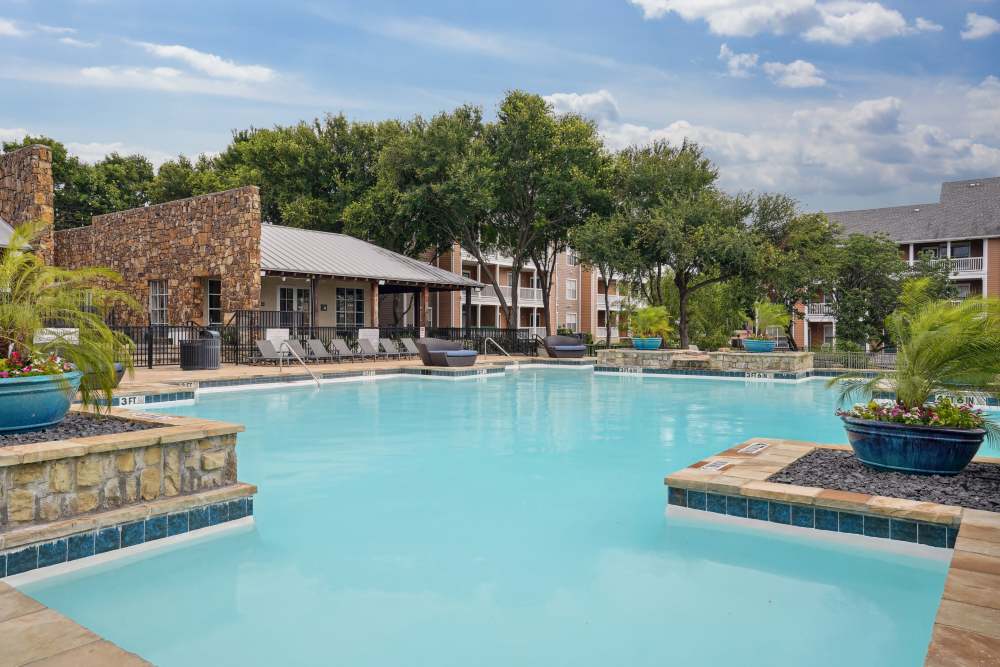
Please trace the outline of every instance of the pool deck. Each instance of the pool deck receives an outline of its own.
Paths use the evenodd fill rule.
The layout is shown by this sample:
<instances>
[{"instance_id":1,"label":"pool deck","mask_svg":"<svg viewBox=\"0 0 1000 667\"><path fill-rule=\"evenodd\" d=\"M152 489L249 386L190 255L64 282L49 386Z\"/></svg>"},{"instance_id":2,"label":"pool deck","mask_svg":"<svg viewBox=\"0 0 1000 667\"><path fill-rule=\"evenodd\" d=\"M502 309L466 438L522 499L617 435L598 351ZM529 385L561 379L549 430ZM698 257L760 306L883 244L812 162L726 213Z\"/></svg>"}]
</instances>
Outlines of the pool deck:
<instances>
[{"instance_id":1,"label":"pool deck","mask_svg":"<svg viewBox=\"0 0 1000 667\"><path fill-rule=\"evenodd\" d=\"M111 667L148 665L152 664L134 654L124 650L64 616L0 581L0 664L4 667L18 667L25 665L52 667Z\"/></svg>"},{"instance_id":2,"label":"pool deck","mask_svg":"<svg viewBox=\"0 0 1000 667\"><path fill-rule=\"evenodd\" d=\"M794 461L819 447L850 450L847 445L829 445L780 439L754 438L667 476L665 482L671 490L670 505L682 504L673 489L683 490L685 507L690 493L700 500L707 495L736 498L743 502L755 501L810 508L818 518L820 509L829 514L865 515L894 524L944 527L948 532L957 531L952 556L924 667L982 667L1000 665L1000 513L937 504L764 481ZM977 457L975 461L1000 465L1000 458ZM770 522L789 523L775 520L769 509ZM747 448L756 444L768 445L763 448ZM707 506L694 508L712 510ZM821 529L816 518L814 526Z\"/></svg>"}]
</instances>

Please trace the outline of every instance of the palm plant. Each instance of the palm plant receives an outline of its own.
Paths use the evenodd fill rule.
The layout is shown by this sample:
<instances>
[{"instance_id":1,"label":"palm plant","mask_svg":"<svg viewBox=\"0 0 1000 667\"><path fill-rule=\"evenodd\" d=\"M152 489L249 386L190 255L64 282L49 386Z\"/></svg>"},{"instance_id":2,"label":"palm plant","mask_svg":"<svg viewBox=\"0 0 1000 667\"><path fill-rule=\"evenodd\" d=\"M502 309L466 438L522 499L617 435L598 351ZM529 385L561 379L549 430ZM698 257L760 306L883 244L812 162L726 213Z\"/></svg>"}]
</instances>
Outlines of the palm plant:
<instances>
[{"instance_id":1,"label":"palm plant","mask_svg":"<svg viewBox=\"0 0 1000 667\"><path fill-rule=\"evenodd\" d=\"M768 328L777 327L786 328L790 321L790 317L783 305L770 302L771 301L757 301L754 305L754 316L753 320L750 324L753 338L766 338L766 332Z\"/></svg>"},{"instance_id":2,"label":"palm plant","mask_svg":"<svg viewBox=\"0 0 1000 667\"><path fill-rule=\"evenodd\" d=\"M632 315L630 323L633 330L638 337L646 338L657 337L666 338L671 330L669 316L666 308L662 306L649 306L638 310Z\"/></svg>"},{"instance_id":3,"label":"palm plant","mask_svg":"<svg viewBox=\"0 0 1000 667\"><path fill-rule=\"evenodd\" d=\"M1000 298L968 298L958 303L928 298L927 286L919 279L905 285L898 309L886 320L887 330L897 346L896 369L871 375L852 372L831 380L827 386L839 385L840 404L860 398L870 401L877 391L895 387L897 404L906 411L921 410L940 398L958 394L1000 398ZM984 416L981 420L991 442L1000 441L1000 429Z\"/></svg>"},{"instance_id":4,"label":"palm plant","mask_svg":"<svg viewBox=\"0 0 1000 667\"><path fill-rule=\"evenodd\" d=\"M132 341L122 334L112 331L102 318L113 306L136 307L134 299L113 287L122 280L114 271L100 268L68 269L45 265L31 250L30 243L39 237L46 224L36 222L18 226L6 250L0 257L0 360L10 366L12 360L46 360L55 355L86 373L79 389L83 404L93 404L94 393L101 393L109 404L116 383L115 362L119 361L130 371ZM60 374L64 367L53 368L49 365L49 371Z\"/></svg>"}]
</instances>

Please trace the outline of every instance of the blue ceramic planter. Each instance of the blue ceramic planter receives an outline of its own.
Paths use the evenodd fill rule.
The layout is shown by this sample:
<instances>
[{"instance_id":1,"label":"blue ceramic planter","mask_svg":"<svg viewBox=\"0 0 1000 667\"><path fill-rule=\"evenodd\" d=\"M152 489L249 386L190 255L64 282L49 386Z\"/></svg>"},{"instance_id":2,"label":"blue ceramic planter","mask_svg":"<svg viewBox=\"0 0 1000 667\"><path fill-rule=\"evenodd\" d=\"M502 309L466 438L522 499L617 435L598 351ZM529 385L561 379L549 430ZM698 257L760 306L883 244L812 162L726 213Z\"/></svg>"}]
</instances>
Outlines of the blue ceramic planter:
<instances>
[{"instance_id":1,"label":"blue ceramic planter","mask_svg":"<svg viewBox=\"0 0 1000 667\"><path fill-rule=\"evenodd\" d=\"M745 351L756 353L766 353L773 352L776 344L774 340L750 339L743 339L743 346Z\"/></svg>"},{"instance_id":2,"label":"blue ceramic planter","mask_svg":"<svg viewBox=\"0 0 1000 667\"><path fill-rule=\"evenodd\" d=\"M962 471L976 454L985 436L985 431L981 429L957 429L899 424L894 423L843 417L842 419L855 455L861 462L873 468L915 474L930 474L953 475Z\"/></svg>"},{"instance_id":3,"label":"blue ceramic planter","mask_svg":"<svg viewBox=\"0 0 1000 667\"><path fill-rule=\"evenodd\" d=\"M12 378L0 378L0 433L4 433L36 430L57 423L63 419L80 384L82 373L74 371L59 375L35 376Z\"/></svg>"},{"instance_id":4,"label":"blue ceramic planter","mask_svg":"<svg viewBox=\"0 0 1000 667\"><path fill-rule=\"evenodd\" d=\"M648 338L632 337L633 348L640 350L656 350L660 348L662 344L662 337L652 337Z\"/></svg>"}]
</instances>

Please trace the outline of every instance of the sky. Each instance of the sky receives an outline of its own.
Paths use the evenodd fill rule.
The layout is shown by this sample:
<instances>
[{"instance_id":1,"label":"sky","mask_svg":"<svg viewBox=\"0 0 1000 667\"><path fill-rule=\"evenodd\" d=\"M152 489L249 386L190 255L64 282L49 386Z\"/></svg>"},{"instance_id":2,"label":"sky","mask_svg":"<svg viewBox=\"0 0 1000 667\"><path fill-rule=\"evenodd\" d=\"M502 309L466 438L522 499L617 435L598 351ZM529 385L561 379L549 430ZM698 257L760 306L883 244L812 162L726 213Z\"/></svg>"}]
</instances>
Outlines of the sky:
<instances>
[{"instance_id":1,"label":"sky","mask_svg":"<svg viewBox=\"0 0 1000 667\"><path fill-rule=\"evenodd\" d=\"M181 153L191 156L224 150L233 130L293 123L340 112L357 121L430 115L466 103L478 104L490 118L507 89L522 89L544 95L558 112L579 112L594 120L610 149L657 139L698 141L720 168L720 185L729 191L784 192L797 198L805 210L839 210L937 201L941 181L1000 175L1000 0L831 1L797 0L507 0L501 3L442 0L415 2L153 0L0 0L0 141L40 133L59 140L83 160L94 161L111 152L141 152L158 164Z\"/></svg>"}]
</instances>

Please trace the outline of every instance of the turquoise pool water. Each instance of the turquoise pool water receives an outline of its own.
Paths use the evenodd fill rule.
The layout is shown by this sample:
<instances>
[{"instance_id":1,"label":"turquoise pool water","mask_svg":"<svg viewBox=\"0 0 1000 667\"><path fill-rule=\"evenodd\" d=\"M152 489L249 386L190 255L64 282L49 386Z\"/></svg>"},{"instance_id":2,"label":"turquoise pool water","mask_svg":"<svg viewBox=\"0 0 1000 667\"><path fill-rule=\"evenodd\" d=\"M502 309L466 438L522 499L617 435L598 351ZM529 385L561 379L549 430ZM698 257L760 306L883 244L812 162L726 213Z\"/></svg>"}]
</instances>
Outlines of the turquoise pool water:
<instances>
[{"instance_id":1,"label":"turquoise pool water","mask_svg":"<svg viewBox=\"0 0 1000 667\"><path fill-rule=\"evenodd\" d=\"M457 382L411 379L214 395L172 412L244 422L239 448L241 479L259 484L254 531L230 535L28 586L29 594L159 665L685 665L904 667L921 665L943 583L947 563L815 540L811 531L791 537L742 526L722 526L665 515L664 474L751 436L844 440L823 382L786 385L698 380L597 376L585 371L535 370L500 378Z\"/></svg>"}]
</instances>

